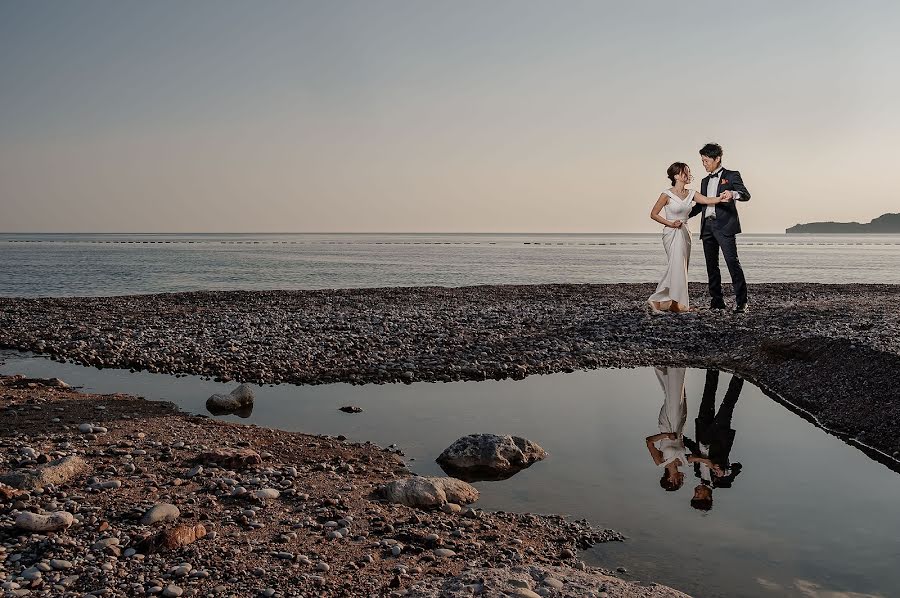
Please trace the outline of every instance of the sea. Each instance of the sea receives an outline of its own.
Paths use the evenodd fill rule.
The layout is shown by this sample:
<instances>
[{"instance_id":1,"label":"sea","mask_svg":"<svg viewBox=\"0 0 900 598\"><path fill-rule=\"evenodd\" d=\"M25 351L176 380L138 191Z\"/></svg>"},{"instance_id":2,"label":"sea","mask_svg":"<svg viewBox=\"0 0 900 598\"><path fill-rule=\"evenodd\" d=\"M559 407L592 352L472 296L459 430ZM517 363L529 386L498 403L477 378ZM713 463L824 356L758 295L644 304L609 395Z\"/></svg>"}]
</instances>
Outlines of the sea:
<instances>
[{"instance_id":1,"label":"sea","mask_svg":"<svg viewBox=\"0 0 900 598\"><path fill-rule=\"evenodd\" d=\"M0 234L0 296L100 296L205 290L233 290L312 289L402 286L456 286L502 284L657 282L666 262L660 234L296 234ZM749 283L759 282L872 283L900 284L900 235L768 235L746 234L739 236L739 253ZM700 283L707 280L701 242L695 233L689 279Z\"/></svg>"}]
</instances>

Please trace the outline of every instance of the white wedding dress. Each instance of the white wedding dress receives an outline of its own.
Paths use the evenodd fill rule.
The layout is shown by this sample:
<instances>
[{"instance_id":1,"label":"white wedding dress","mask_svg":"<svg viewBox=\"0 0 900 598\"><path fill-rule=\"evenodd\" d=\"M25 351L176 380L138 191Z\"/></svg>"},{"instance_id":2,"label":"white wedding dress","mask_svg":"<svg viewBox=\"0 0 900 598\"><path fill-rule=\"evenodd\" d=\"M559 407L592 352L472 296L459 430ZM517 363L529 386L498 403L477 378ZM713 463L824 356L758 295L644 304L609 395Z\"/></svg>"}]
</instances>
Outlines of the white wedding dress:
<instances>
[{"instance_id":1,"label":"white wedding dress","mask_svg":"<svg viewBox=\"0 0 900 598\"><path fill-rule=\"evenodd\" d=\"M656 367L655 372L664 393L665 399L658 416L658 424L660 433L676 433L677 439L661 439L654 444L663 453L663 460L659 466L664 467L678 458L684 466L688 464L688 452L684 443L683 430L687 416L687 409L685 387L686 368Z\"/></svg>"},{"instance_id":2,"label":"white wedding dress","mask_svg":"<svg viewBox=\"0 0 900 598\"><path fill-rule=\"evenodd\" d=\"M680 228L665 227L663 234L663 243L668 259L667 269L655 292L648 301L654 310L659 311L653 303L658 303L675 301L684 308L689 307L688 281L688 271L691 249L691 234L687 223L690 211L695 205L693 198L695 193L692 189L684 200L668 190L663 191L670 198L663 209L665 218L670 221L681 220L683 224Z\"/></svg>"}]
</instances>

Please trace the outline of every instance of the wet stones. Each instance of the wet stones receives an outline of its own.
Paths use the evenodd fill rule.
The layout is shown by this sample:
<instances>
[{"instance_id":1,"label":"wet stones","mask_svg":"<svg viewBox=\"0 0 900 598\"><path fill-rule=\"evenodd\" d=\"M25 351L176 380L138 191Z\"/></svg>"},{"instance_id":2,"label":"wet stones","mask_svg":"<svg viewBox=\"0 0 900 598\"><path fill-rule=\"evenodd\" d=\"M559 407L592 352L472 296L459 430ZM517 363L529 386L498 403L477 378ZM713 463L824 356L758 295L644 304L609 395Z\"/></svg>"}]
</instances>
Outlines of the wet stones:
<instances>
[{"instance_id":1,"label":"wet stones","mask_svg":"<svg viewBox=\"0 0 900 598\"><path fill-rule=\"evenodd\" d=\"M468 481L505 479L545 458L547 454L541 446L527 439L516 436L501 436L493 434L471 434L455 441L451 446L444 450L436 460L445 472L460 479Z\"/></svg>"},{"instance_id":2,"label":"wet stones","mask_svg":"<svg viewBox=\"0 0 900 598\"><path fill-rule=\"evenodd\" d=\"M363 411L361 407L355 406L343 406L339 408L339 410L346 413L359 413Z\"/></svg>"}]
</instances>

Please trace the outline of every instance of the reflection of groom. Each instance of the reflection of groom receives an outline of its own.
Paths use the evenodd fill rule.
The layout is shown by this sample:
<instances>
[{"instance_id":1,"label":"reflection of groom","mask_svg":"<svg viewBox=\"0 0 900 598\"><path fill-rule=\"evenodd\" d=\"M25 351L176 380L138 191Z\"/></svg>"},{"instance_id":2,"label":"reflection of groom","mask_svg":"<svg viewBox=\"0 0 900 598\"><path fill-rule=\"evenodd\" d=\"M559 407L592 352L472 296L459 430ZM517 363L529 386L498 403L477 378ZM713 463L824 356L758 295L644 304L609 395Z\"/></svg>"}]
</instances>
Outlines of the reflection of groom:
<instances>
[{"instance_id":1,"label":"reflection of groom","mask_svg":"<svg viewBox=\"0 0 900 598\"><path fill-rule=\"evenodd\" d=\"M707 197L721 196L729 201L708 206L697 204L691 211L689 217L703 213L700 235L703 245L709 283L709 291L711 298L710 309L725 309L725 305L721 283L721 273L719 267L719 251L721 250L728 268L736 297L735 313L744 313L747 309L748 298L745 277L737 254L736 235L741 233L741 226L735 201L749 201L751 196L738 171L727 170L721 167L723 150L718 144L708 143L700 151L704 167L709 174L701 181L701 193Z\"/></svg>"},{"instance_id":2,"label":"reflection of groom","mask_svg":"<svg viewBox=\"0 0 900 598\"><path fill-rule=\"evenodd\" d=\"M695 473L701 480L701 485L695 489L695 498L691 504L704 511L712 507L712 488L729 488L741 470L741 464L737 463L731 464L729 459L736 432L731 426L734 409L739 398L744 380L734 374L717 413L715 407L719 376L718 370L707 370L703 394L695 424L696 442L686 437L684 439L685 445L693 455L707 457L716 467L712 472L701 464L695 466Z\"/></svg>"}]
</instances>

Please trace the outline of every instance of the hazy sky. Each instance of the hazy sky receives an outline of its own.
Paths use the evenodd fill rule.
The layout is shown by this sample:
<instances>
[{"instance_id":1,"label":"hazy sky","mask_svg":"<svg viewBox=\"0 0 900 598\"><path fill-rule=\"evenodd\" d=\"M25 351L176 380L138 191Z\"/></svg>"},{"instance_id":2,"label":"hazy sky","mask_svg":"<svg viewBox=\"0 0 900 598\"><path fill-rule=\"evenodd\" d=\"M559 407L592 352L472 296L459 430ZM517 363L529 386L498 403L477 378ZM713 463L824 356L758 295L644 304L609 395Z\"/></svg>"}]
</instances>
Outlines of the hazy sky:
<instances>
[{"instance_id":1,"label":"hazy sky","mask_svg":"<svg viewBox=\"0 0 900 598\"><path fill-rule=\"evenodd\" d=\"M740 169L754 196L740 211L745 232L772 232L809 220L864 220L900 209L896 175L900 150L900 4L894 0L740 2L459 0L179 1L0 0L0 231L436 231L621 232L657 230L647 216L672 161L685 161L702 174L697 150L709 139L724 144L726 167Z\"/></svg>"}]
</instances>

